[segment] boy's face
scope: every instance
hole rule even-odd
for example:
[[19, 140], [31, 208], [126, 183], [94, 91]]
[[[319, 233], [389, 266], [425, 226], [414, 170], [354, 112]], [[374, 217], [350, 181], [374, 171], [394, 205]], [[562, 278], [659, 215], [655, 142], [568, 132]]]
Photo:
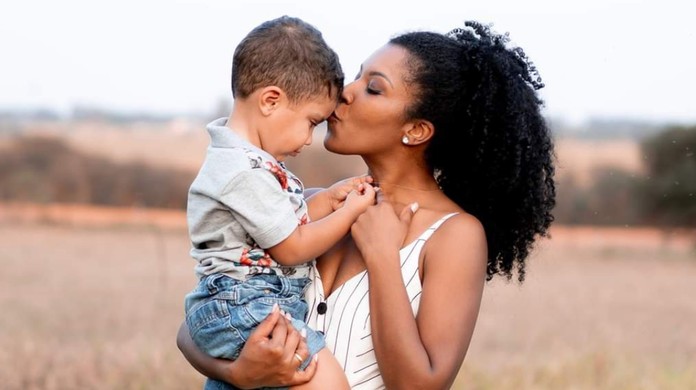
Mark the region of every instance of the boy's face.
[[327, 118], [335, 108], [337, 103], [335, 99], [324, 95], [298, 102], [293, 105], [289, 103], [287, 99], [283, 99], [279, 102], [277, 107], [267, 119], [267, 124], [263, 126], [259, 135], [263, 149], [280, 161], [284, 161], [287, 156], [294, 156], [298, 154], [304, 145], [311, 145], [313, 129]]

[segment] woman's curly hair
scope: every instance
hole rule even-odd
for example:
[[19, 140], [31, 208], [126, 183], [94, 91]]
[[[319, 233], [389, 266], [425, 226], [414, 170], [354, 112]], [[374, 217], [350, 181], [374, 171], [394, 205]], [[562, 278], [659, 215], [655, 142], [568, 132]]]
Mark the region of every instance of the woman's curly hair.
[[555, 204], [554, 159], [553, 143], [545, 120], [540, 111], [543, 103], [535, 91], [543, 86], [538, 73], [521, 48], [508, 48], [509, 36], [493, 33], [490, 28], [477, 22], [468, 21], [465, 28], [458, 28], [445, 35], [431, 32], [410, 32], [391, 39], [389, 43], [407, 49], [409, 73], [407, 81], [414, 89], [415, 100], [405, 113], [409, 119], [426, 119], [434, 125], [435, 133], [425, 152], [426, 159], [444, 193], [481, 221], [486, 233], [488, 248], [487, 276], [489, 280], [497, 273], [511, 279], [516, 269], [519, 282], [524, 281], [526, 260], [537, 236], [548, 236], [548, 229], [553, 219], [551, 211]]

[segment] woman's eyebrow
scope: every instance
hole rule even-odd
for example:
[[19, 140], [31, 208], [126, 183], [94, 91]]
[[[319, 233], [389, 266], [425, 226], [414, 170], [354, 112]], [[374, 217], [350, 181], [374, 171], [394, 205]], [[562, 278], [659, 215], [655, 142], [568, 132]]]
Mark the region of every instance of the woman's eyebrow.
[[368, 73], [368, 76], [378, 76], [384, 78], [392, 87], [392, 88], [394, 87], [393, 84], [389, 78], [383, 73], [376, 71], [372, 71]]

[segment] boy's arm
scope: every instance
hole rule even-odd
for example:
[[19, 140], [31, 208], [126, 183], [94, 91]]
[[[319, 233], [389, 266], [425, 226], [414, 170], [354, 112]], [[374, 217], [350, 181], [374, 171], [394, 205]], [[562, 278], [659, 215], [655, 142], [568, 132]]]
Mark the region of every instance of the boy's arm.
[[298, 226], [285, 240], [274, 246], [266, 249], [273, 259], [283, 265], [296, 265], [304, 263], [324, 253], [349, 232], [353, 223], [364, 210], [374, 203], [375, 191], [370, 185], [366, 185], [363, 194], [352, 192], [346, 200], [344, 206], [322, 218], [304, 225]]
[[311, 187], [305, 189], [303, 195], [306, 200], [308, 199], [319, 192], [320, 192], [326, 189], [325, 188], [317, 187]]
[[328, 189], [320, 189], [313, 192], [306, 200], [309, 217], [311, 221], [319, 220], [327, 216], [334, 211], [331, 203], [330, 194]]
[[[295, 265], [307, 262], [326, 251], [346, 234], [357, 217], [374, 202], [374, 189], [368, 184], [364, 184], [365, 190], [363, 194], [358, 194], [356, 190], [336, 204], [343, 206], [328, 216], [305, 225], [298, 226], [294, 209], [288, 198], [287, 194], [280, 189], [277, 179], [268, 171], [261, 169], [252, 169], [238, 174], [227, 184], [219, 197], [220, 202], [229, 208], [235, 219], [260, 247], [266, 249], [277, 262], [284, 265]], [[329, 204], [333, 208], [334, 204]]]

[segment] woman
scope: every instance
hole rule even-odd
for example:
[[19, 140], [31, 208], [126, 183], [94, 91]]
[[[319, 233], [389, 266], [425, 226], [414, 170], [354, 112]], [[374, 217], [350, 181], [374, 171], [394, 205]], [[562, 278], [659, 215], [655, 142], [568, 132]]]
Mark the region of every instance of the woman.
[[[325, 147], [338, 154], [360, 154], [381, 192], [381, 201], [363, 214], [353, 226], [352, 233], [318, 260], [315, 288], [306, 295], [310, 304], [310, 325], [326, 334], [326, 341], [342, 365], [353, 388], [436, 389], [451, 387], [463, 361], [474, 330], [485, 281], [496, 275], [524, 280], [526, 260], [536, 238], [547, 235], [555, 196], [552, 140], [540, 110], [542, 104], [535, 91], [543, 86], [534, 67], [520, 48], [507, 48], [508, 39], [475, 22], [445, 35], [427, 32], [407, 33], [394, 38], [364, 62], [355, 81], [345, 87], [341, 102], [329, 120]], [[234, 363], [213, 360], [199, 354], [187, 339], [183, 328], [178, 341], [189, 361], [203, 373], [243, 387], [295, 385], [308, 381], [316, 365], [300, 373], [292, 362], [293, 353], [304, 354], [302, 340], [277, 313], [270, 316]]]

